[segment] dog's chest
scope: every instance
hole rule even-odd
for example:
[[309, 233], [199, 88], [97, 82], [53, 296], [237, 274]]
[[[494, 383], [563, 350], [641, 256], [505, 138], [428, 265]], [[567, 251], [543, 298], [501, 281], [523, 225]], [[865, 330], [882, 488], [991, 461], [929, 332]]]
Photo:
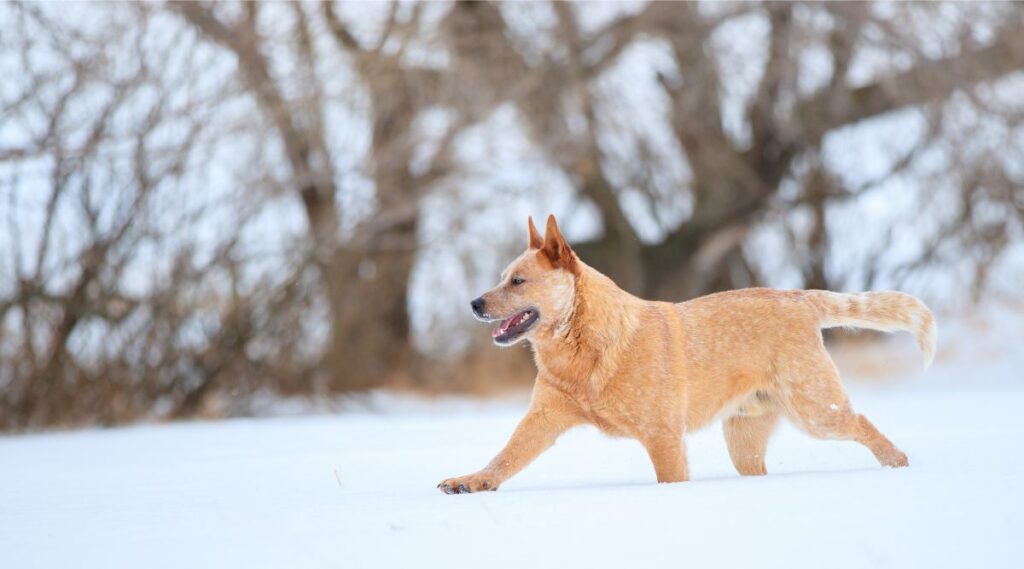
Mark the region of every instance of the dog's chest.
[[629, 403], [607, 393], [605, 393], [592, 399], [588, 411], [588, 416], [591, 422], [607, 435], [614, 436], [635, 436], [641, 429], [636, 416], [636, 410]]
[[625, 403], [610, 393], [598, 391], [588, 384], [561, 382], [559, 389], [573, 400], [588, 422], [599, 428], [604, 433], [611, 436], [629, 436], [636, 430], [631, 411], [625, 407]]
[[593, 367], [589, 367], [588, 372], [583, 374], [567, 373], [566, 369], [555, 369], [545, 366], [544, 380], [574, 401], [586, 419], [606, 434], [613, 436], [630, 436], [636, 430], [635, 417], [629, 401], [626, 401], [616, 389], [609, 389], [608, 378]]
[[632, 435], [633, 431], [628, 424], [624, 424], [618, 416], [610, 414], [597, 412], [591, 413], [591, 422], [606, 435], [620, 437]]

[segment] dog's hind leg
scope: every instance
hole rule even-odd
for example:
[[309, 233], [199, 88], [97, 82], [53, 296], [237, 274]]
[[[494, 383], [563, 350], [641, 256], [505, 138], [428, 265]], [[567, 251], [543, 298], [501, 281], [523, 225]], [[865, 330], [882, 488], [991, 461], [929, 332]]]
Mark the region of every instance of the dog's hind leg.
[[835, 366], [824, 347], [809, 354], [802, 354], [800, 358], [779, 369], [778, 383], [782, 401], [786, 412], [798, 426], [814, 437], [824, 439], [852, 440], [868, 447], [882, 466], [899, 467], [908, 465], [908, 458], [865, 417], [854, 412], [850, 403]]
[[776, 402], [767, 395], [759, 392], [750, 405], [744, 405], [737, 414], [726, 419], [722, 425], [729, 453], [736, 470], [743, 476], [766, 475], [765, 457], [768, 441], [778, 422], [780, 410]]

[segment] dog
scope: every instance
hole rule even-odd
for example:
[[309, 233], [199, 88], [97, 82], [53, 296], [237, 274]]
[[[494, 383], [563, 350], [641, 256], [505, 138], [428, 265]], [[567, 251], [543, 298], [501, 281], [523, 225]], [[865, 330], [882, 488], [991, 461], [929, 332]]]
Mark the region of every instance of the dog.
[[608, 278], [579, 259], [561, 234], [554, 216], [549, 216], [543, 238], [529, 218], [529, 248], [503, 271], [499, 285], [470, 303], [477, 319], [498, 324], [492, 331], [493, 342], [501, 347], [529, 341], [538, 370], [528, 411], [502, 451], [480, 472], [443, 480], [438, 486], [446, 495], [496, 490], [575, 425], [592, 424], [608, 435], [631, 437], [646, 447], [659, 484], [689, 480], [684, 435], [721, 417], [730, 458], [740, 475], [764, 475], [767, 442], [782, 415], [815, 438], [857, 441], [868, 448], [884, 467], [907, 467], [909, 459], [865, 417], [854, 411], [823, 341], [821, 328], [848, 326], [884, 331], [908, 330], [916, 336], [927, 368], [934, 356], [937, 329], [933, 315], [918, 298], [899, 292], [837, 293], [817, 290], [791, 291], [755, 288], [716, 293], [678, 304], [642, 300], [619, 288]]

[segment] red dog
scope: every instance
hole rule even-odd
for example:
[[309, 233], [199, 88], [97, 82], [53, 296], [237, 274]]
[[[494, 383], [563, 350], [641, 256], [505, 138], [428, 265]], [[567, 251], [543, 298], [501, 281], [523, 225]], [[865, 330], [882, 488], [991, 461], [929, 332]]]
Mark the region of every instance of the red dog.
[[562, 236], [552, 215], [543, 238], [529, 220], [529, 248], [504, 271], [500, 285], [470, 303], [478, 319], [500, 322], [491, 335], [499, 347], [529, 340], [539, 369], [529, 409], [506, 446], [481, 472], [442, 481], [437, 487], [448, 494], [495, 490], [552, 444], [560, 434], [573, 426], [590, 423], [609, 435], [633, 437], [647, 448], [659, 482], [677, 482], [689, 479], [683, 436], [722, 416], [726, 441], [735, 467], [742, 475], [764, 475], [766, 444], [780, 416], [785, 415], [813, 437], [857, 441], [870, 449], [883, 466], [905, 467], [909, 460], [867, 418], [854, 412], [821, 336], [820, 328], [851, 326], [887, 331], [910, 330], [917, 336], [927, 366], [933, 357], [937, 332], [932, 314], [919, 299], [896, 291], [843, 294], [824, 291], [783, 291], [759, 288], [718, 293], [677, 304], [642, 300], [618, 288], [610, 279], [580, 261]]

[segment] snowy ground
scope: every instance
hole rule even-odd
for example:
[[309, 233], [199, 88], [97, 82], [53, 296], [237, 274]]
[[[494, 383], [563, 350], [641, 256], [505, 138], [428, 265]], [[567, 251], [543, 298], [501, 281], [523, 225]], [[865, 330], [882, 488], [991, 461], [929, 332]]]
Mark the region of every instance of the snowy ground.
[[868, 451], [853, 443], [815, 441], [787, 426], [771, 441], [767, 478], [739, 478], [731, 466], [717, 425], [688, 438], [693, 482], [658, 486], [644, 452], [636, 442], [608, 439], [591, 429], [574, 430], [524, 472], [494, 493], [446, 496], [434, 489], [440, 478], [475, 471], [501, 447], [522, 412], [523, 402], [413, 409], [388, 414], [352, 413], [332, 417], [268, 418], [0, 438], [0, 568], [63, 567], [643, 567], [658, 564], [685, 567], [1021, 567], [1024, 528], [1024, 379], [1019, 330], [1001, 331], [986, 357], [976, 350], [940, 361], [927, 375], [892, 386], [851, 385], [853, 403], [910, 456], [910, 469], [880, 469]]

